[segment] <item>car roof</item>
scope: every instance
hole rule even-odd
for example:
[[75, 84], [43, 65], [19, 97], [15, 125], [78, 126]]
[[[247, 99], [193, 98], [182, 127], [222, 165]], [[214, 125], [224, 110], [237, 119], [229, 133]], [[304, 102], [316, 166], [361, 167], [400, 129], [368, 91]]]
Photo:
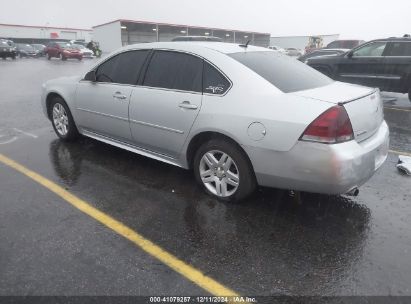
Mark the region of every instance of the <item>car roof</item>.
[[185, 51], [192, 51], [196, 49], [207, 49], [216, 51], [222, 53], [226, 54], [235, 53], [246, 51], [272, 51], [266, 48], [249, 45], [247, 47], [243, 47], [239, 44], [219, 42], [197, 41], [188, 41], [180, 42], [176, 41], [174, 42], [163, 42], [143, 43], [131, 45], [122, 48], [123, 50], [139, 48], [150, 49], [171, 49]]
[[350, 51], [350, 49], [338, 48], [322, 48], [324, 49], [319, 49], [314, 51], [314, 52], [317, 51], [331, 51], [346, 52]]
[[411, 42], [411, 38], [409, 37], [388, 37], [390, 38], [380, 39], [372, 40], [372, 42], [377, 41], [377, 42], [380, 41], [398, 42]]

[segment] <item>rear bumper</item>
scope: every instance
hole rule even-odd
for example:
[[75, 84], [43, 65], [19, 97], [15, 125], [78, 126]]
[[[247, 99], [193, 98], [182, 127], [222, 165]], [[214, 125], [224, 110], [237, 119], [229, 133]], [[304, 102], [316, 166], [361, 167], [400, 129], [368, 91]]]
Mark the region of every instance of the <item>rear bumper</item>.
[[371, 137], [359, 143], [353, 140], [345, 143], [330, 145], [299, 141], [290, 151], [281, 152], [246, 146], [244, 148], [249, 156], [253, 165], [259, 185], [264, 186], [310, 192], [330, 194], [340, 194], [347, 193], [355, 187], [359, 187], [371, 178], [374, 173], [383, 164], [387, 157], [389, 144], [389, 130], [385, 120], [377, 132]]

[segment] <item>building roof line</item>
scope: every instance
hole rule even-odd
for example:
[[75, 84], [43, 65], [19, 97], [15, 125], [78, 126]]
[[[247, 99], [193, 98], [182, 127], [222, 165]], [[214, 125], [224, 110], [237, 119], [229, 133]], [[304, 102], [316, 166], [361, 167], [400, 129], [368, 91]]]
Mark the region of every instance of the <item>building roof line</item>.
[[236, 30], [230, 29], [218, 28], [199, 26], [190, 25], [178, 24], [169, 23], [157, 22], [150, 21], [136, 20], [121, 19], [118, 19], [98, 25], [92, 27], [94, 30], [94, 28], [110, 24], [117, 22], [124, 22], [140, 24], [164, 25], [168, 26], [183, 27], [185, 27], [202, 29], [217, 30], [224, 31], [237, 32], [250, 33], [257, 34], [270, 35], [270, 33], [257, 32], [253, 31]]
[[320, 34], [316, 35], [292, 35], [286, 36], [288, 35], [282, 36], [272, 36], [269, 38], [291, 38], [296, 37], [294, 38], [303, 37], [313, 37], [322, 36], [320, 37], [327, 36], [332, 36], [341, 35], [339, 34]]
[[41, 29], [52, 29], [69, 30], [86, 31], [92, 31], [92, 29], [71, 28], [65, 27], [61, 27], [43, 26], [23, 25], [19, 24], [0, 24], [0, 26], [20, 27], [38, 28]]

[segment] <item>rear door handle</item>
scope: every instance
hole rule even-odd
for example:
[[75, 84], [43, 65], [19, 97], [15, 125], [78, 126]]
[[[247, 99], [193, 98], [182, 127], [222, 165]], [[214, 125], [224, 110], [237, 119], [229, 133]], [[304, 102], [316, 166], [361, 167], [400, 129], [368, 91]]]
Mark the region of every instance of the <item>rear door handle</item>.
[[113, 98], [114, 98], [118, 99], [123, 100], [127, 98], [128, 97], [124, 95], [120, 92], [116, 92], [113, 94]]
[[192, 104], [188, 101], [184, 101], [178, 105], [180, 106], [178, 107], [186, 109], [190, 109], [194, 110], [198, 108], [198, 106], [194, 104]]

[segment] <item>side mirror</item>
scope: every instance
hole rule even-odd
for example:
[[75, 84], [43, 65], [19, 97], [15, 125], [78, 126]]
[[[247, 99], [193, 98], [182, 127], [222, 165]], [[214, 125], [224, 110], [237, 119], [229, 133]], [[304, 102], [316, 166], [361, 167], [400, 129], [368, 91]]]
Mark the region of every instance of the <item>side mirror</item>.
[[352, 58], [353, 56], [353, 51], [349, 51], [347, 54], [348, 59], [349, 58]]
[[90, 81], [92, 82], [96, 82], [97, 80], [96, 73], [93, 69], [92, 71], [90, 71], [85, 75], [84, 80]]

